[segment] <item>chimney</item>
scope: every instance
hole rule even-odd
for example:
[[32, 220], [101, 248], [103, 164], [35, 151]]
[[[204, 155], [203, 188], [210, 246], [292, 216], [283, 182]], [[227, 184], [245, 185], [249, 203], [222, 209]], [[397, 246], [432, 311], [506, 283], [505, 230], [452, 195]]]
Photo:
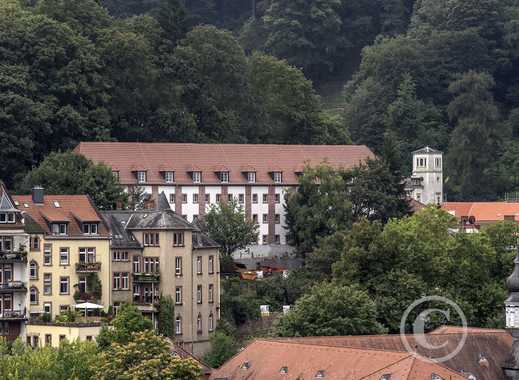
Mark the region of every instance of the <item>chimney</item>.
[[44, 191], [43, 187], [39, 186], [35, 186], [32, 190], [32, 202], [35, 204], [43, 204], [44, 202]]

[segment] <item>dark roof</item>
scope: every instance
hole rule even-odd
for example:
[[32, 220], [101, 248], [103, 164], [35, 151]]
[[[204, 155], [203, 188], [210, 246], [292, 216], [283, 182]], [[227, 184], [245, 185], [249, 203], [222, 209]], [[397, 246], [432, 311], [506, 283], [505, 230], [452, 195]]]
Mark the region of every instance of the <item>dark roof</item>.
[[255, 258], [243, 258], [235, 259], [235, 262], [242, 264], [249, 270], [257, 270], [258, 267], [286, 270], [291, 270], [296, 269], [302, 267], [302, 259], [293, 257], [259, 257]]
[[438, 150], [432, 148], [428, 146], [425, 147], [417, 150], [416, 150], [411, 153], [416, 154], [442, 154], [442, 152]]
[[194, 249], [215, 248], [219, 248], [220, 246], [217, 242], [212, 239], [207, 235], [201, 232], [195, 231], [192, 235], [192, 239], [193, 247]]
[[156, 209], [165, 211], [167, 210], [171, 210], [171, 207], [166, 196], [164, 192], [161, 192], [158, 197]]
[[133, 236], [131, 232], [126, 230], [125, 226], [132, 215], [132, 212], [126, 211], [105, 211], [101, 213], [105, 222], [108, 226], [110, 230], [112, 238], [111, 244], [113, 248], [118, 248], [137, 249], [142, 248], [140, 244]]
[[126, 225], [126, 229], [131, 230], [153, 229], [174, 230], [180, 229], [189, 230], [193, 230], [194, 228], [188, 221], [174, 212], [171, 210], [141, 210], [132, 212], [132, 215], [129, 219]]
[[370, 158], [376, 158], [370, 149], [362, 145], [285, 145], [263, 144], [196, 144], [174, 143], [87, 142], [82, 142], [75, 148], [75, 152], [84, 156], [97, 163], [102, 162], [118, 171], [121, 184], [136, 184], [137, 180], [134, 171], [138, 169], [147, 171], [147, 184], [165, 184], [165, 179], [162, 172], [165, 166], [175, 173], [175, 184], [192, 184], [193, 180], [190, 174], [193, 170], [202, 171], [202, 184], [221, 184], [215, 172], [226, 168], [230, 174], [230, 184], [247, 184], [247, 179], [243, 172], [243, 167], [248, 167], [256, 171], [256, 183], [261, 184], [273, 184], [272, 171], [283, 171], [283, 184], [298, 185], [297, 172], [306, 165], [315, 166], [325, 162], [335, 168], [351, 168]]

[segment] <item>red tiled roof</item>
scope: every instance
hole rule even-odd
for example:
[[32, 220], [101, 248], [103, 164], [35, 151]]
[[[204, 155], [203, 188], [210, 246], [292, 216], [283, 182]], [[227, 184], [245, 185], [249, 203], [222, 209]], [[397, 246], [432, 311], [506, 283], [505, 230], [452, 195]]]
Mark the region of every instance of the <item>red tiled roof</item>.
[[482, 222], [503, 221], [505, 216], [514, 216], [515, 221], [519, 221], [519, 203], [515, 202], [446, 202], [442, 205], [442, 209], [452, 214], [457, 218], [474, 216], [477, 222]]
[[257, 183], [270, 184], [274, 182], [269, 173], [278, 170], [283, 172], [283, 184], [298, 184], [296, 172], [306, 164], [315, 166], [324, 162], [336, 168], [350, 168], [366, 160], [375, 156], [366, 146], [348, 145], [277, 145], [259, 144], [255, 145], [239, 144], [198, 144], [152, 143], [96, 142], [82, 142], [75, 148], [75, 152], [83, 155], [95, 162], [102, 162], [118, 170], [121, 184], [133, 184], [137, 183], [133, 169], [140, 168], [147, 171], [148, 183], [155, 184], [164, 184], [164, 178], [159, 174], [161, 165], [167, 165], [175, 171], [175, 183], [184, 184], [193, 184], [188, 172], [193, 170], [202, 171], [202, 183], [207, 184], [220, 184], [215, 174], [214, 167], [224, 167], [230, 170], [230, 184], [246, 184], [247, 180], [241, 171], [243, 167], [255, 167]]
[[[425, 359], [420, 360], [406, 352], [395, 352], [370, 349], [364, 349], [305, 344], [301, 342], [256, 340], [218, 369], [212, 372], [210, 379], [248, 380], [277, 379], [315, 379], [318, 371], [324, 371], [324, 379], [331, 380], [354, 380], [367, 379], [380, 380], [380, 376], [387, 373], [391, 373], [391, 379], [411, 380], [420, 379], [430, 379], [433, 373], [452, 380], [467, 380], [463, 376], [449, 369]], [[286, 368], [287, 374], [281, 374], [281, 368]], [[243, 368], [246, 362], [250, 368]]]
[[[108, 231], [89, 197], [85, 195], [44, 195], [44, 204], [34, 204], [31, 195], [14, 195], [13, 199], [18, 202], [20, 210], [29, 214], [34, 221], [47, 233], [51, 234], [49, 222], [68, 222], [68, 232], [70, 236], [82, 235], [81, 222], [99, 222], [99, 236], [108, 236]], [[56, 207], [58, 203], [59, 207]]]

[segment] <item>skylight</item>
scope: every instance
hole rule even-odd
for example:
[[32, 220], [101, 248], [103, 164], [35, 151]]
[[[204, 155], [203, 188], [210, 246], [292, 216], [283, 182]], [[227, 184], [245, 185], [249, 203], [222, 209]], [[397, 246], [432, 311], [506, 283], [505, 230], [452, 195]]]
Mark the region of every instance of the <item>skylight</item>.
[[58, 201], [54, 201], [53, 203], [55, 208], [60, 208], [61, 207], [59, 202]]
[[321, 379], [325, 378], [325, 372], [324, 370], [321, 370], [317, 371], [317, 372], [315, 376], [316, 379]]

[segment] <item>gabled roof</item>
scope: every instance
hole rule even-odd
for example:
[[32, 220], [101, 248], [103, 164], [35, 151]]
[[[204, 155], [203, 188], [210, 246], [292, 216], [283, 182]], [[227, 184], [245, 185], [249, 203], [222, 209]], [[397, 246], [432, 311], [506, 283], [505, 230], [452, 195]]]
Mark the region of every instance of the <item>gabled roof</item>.
[[442, 152], [438, 150], [432, 148], [428, 146], [425, 147], [414, 151], [413, 150], [412, 154], [442, 154]]
[[108, 230], [97, 211], [90, 198], [85, 195], [45, 195], [44, 200], [42, 204], [34, 204], [31, 195], [13, 195], [14, 201], [18, 202], [20, 211], [31, 217], [29, 221], [26, 217], [26, 222], [31, 224], [30, 228], [34, 231], [40, 230], [47, 234], [51, 234], [50, 223], [55, 222], [64, 222], [68, 223], [68, 232], [69, 236], [83, 236], [81, 222], [95, 222], [99, 223], [99, 236], [104, 237], [108, 236]]
[[477, 222], [485, 222], [502, 221], [507, 216], [514, 217], [514, 221], [519, 221], [519, 202], [446, 202], [442, 204], [442, 209], [452, 214], [457, 218], [474, 216]]
[[95, 162], [102, 162], [118, 171], [121, 184], [137, 184], [134, 170], [147, 170], [147, 184], [165, 184], [161, 172], [165, 166], [175, 172], [175, 184], [193, 184], [189, 171], [202, 171], [202, 184], [220, 184], [215, 168], [226, 168], [230, 173], [230, 184], [246, 184], [248, 179], [243, 175], [243, 168], [252, 167], [256, 173], [256, 182], [260, 184], [272, 184], [273, 180], [269, 172], [274, 171], [283, 171], [283, 184], [298, 184], [295, 168], [302, 168], [306, 164], [314, 166], [325, 162], [334, 167], [350, 168], [374, 156], [370, 149], [362, 145], [285, 145], [263, 144], [198, 144], [99, 142], [82, 142], [75, 148], [75, 152], [81, 154]]
[[0, 180], [0, 211], [7, 212], [18, 212], [19, 210], [17, 209], [14, 201], [9, 194], [6, 188], [4, 183]]

